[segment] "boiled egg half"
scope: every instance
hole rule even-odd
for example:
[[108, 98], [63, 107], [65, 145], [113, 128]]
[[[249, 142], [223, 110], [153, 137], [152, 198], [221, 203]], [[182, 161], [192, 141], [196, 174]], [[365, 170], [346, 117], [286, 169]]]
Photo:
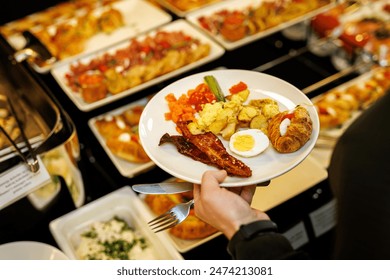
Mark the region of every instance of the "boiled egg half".
[[264, 151], [269, 145], [269, 139], [261, 130], [257, 129], [249, 129], [243, 130], [237, 132], [232, 135], [229, 141], [229, 147], [232, 152], [238, 155], [245, 157], [252, 157], [258, 155]]

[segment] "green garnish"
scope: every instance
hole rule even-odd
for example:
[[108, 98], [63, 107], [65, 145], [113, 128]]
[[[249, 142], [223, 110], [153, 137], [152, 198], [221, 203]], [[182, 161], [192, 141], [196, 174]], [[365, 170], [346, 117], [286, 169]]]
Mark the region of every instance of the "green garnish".
[[215, 96], [218, 102], [219, 101], [225, 101], [225, 97], [217, 81], [214, 76], [210, 75], [204, 77], [204, 80], [209, 87], [211, 91]]

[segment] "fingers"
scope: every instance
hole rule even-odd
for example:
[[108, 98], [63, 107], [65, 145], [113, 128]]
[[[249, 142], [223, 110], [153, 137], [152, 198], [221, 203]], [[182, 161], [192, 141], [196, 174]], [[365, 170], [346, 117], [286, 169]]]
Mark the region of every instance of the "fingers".
[[209, 189], [215, 189], [220, 187], [220, 183], [222, 183], [225, 179], [227, 175], [226, 171], [224, 170], [220, 170], [216, 171], [212, 170], [209, 170], [205, 172], [202, 177], [202, 185], [203, 187], [207, 187]]
[[203, 188], [207, 188], [207, 192], [209, 192], [220, 188], [220, 183], [222, 183], [226, 177], [227, 175], [226, 171], [222, 170], [216, 170], [218, 171], [212, 170], [208, 170], [203, 174], [202, 178], [201, 185], [197, 184], [194, 184], [193, 195], [194, 195], [194, 199], [196, 202], [201, 195], [202, 189]]
[[204, 175], [205, 176], [210, 178], [213, 177], [217, 180], [218, 184], [223, 182], [227, 176], [227, 172], [224, 170], [219, 170], [215, 171], [209, 170], [210, 171], [206, 171]]
[[199, 198], [202, 194], [202, 188], [207, 189], [207, 193], [217, 190], [220, 188], [219, 184], [223, 182], [226, 178], [227, 174], [225, 170], [209, 170], [204, 173], [203, 173], [201, 185], [195, 184], [194, 185], [194, 189], [193, 191], [195, 203]]
[[193, 193], [194, 199], [195, 201], [195, 203], [200, 195], [200, 185], [198, 184], [194, 184]]

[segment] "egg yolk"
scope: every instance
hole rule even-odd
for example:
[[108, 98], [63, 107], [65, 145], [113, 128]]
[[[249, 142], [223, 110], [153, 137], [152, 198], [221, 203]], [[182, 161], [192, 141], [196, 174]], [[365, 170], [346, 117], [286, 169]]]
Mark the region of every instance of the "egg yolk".
[[250, 135], [240, 135], [238, 136], [237, 136], [233, 144], [234, 148], [239, 151], [247, 151], [251, 150], [254, 146], [255, 142], [254, 138]]

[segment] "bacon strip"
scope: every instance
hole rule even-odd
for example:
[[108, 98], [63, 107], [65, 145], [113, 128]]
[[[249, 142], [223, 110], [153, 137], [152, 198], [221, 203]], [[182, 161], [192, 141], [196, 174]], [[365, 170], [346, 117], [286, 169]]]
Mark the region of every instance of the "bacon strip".
[[165, 133], [161, 138], [159, 143], [159, 147], [160, 146], [165, 143], [173, 143], [176, 147], [179, 153], [188, 156], [197, 161], [199, 161], [208, 165], [216, 165], [211, 162], [211, 161], [207, 155], [200, 150], [194, 145], [190, 142], [186, 140], [183, 136], [177, 135], [172, 136], [167, 133]]
[[182, 131], [183, 136], [185, 140], [191, 143], [195, 146], [202, 152], [207, 155], [211, 162], [215, 165], [222, 169], [226, 170], [229, 175], [233, 176], [246, 177], [250, 177], [252, 173], [251, 169], [241, 161], [236, 158], [228, 153], [220, 139], [211, 132], [207, 132], [203, 134], [197, 135], [192, 135], [187, 126], [188, 122], [178, 122], [177, 124], [178, 128]]

